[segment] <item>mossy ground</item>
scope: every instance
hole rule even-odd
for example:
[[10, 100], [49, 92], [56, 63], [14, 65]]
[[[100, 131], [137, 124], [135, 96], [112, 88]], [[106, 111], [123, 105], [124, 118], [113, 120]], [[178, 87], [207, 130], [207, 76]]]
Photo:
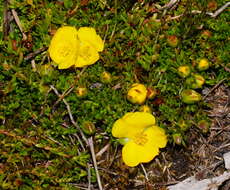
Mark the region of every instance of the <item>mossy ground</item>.
[[[197, 172], [197, 168], [191, 168], [199, 162], [208, 167], [210, 165], [203, 161], [208, 158], [208, 154], [198, 155], [197, 151], [203, 142], [210, 143], [214, 146], [226, 142], [229, 134], [225, 129], [229, 122], [229, 116], [221, 117], [222, 128], [216, 134], [220, 131], [226, 136], [214, 142], [212, 137], [216, 129], [205, 134], [197, 127], [199, 121], [206, 120], [214, 126], [211, 113], [213, 107], [220, 104], [229, 106], [226, 99], [229, 95], [230, 75], [229, 71], [230, 53], [229, 35], [230, 27], [230, 16], [226, 10], [218, 16], [213, 18], [203, 12], [213, 12], [226, 3], [226, 0], [197, 0], [193, 1], [185, 0], [180, 1], [175, 7], [166, 11], [158, 9], [169, 1], [161, 0], [154, 3], [148, 0], [132, 1], [119, 0], [109, 1], [83, 0], [79, 1], [69, 0], [48, 1], [30, 0], [25, 1], [15, 0], [6, 8], [6, 3], [0, 3], [1, 16], [0, 39], [0, 102], [0, 188], [5, 189], [79, 189], [79, 187], [87, 187], [89, 166], [91, 171], [91, 182], [92, 188], [97, 189], [96, 177], [89, 150], [82, 149], [77, 138], [79, 132], [76, 127], [72, 125], [66, 105], [51, 89], [50, 85], [54, 86], [69, 104], [74, 119], [82, 128], [87, 123], [95, 126], [95, 130], [92, 134], [96, 153], [106, 146], [105, 152], [97, 157], [102, 183], [105, 189], [140, 189], [163, 188], [167, 185]], [[129, 103], [126, 98], [127, 90], [135, 81], [157, 89], [157, 96], [153, 99], [146, 102], [151, 108], [157, 119], [158, 125], [167, 131], [169, 142], [166, 148], [162, 150], [162, 154], [150, 163], [145, 165], [150, 180], [146, 183], [141, 167], [129, 168], [122, 163], [120, 155], [121, 147], [111, 135], [111, 128], [115, 120], [119, 118], [127, 112], [138, 110], [139, 106]], [[58, 70], [50, 59], [45, 50], [49, 43], [54, 32], [62, 25], [69, 25], [77, 27], [88, 26], [94, 27], [99, 35], [105, 40], [105, 49], [101, 54], [101, 59], [95, 64], [83, 69], [72, 68], [65, 70]], [[177, 68], [182, 65], [189, 65], [193, 73], [200, 73], [205, 79], [205, 84], [202, 89], [197, 89], [203, 96], [221, 81], [222, 90], [212, 91], [208, 94], [206, 99], [195, 104], [187, 105], [180, 100], [180, 92], [189, 87], [183, 78], [178, 75]], [[207, 58], [211, 64], [208, 70], [202, 71], [197, 70], [197, 61], [202, 58]], [[23, 40], [23, 36], [11, 13], [12, 9], [16, 11], [27, 39]], [[79, 87], [87, 87], [87, 94], [80, 98], [75, 90]], [[106, 83], [101, 78], [103, 71], [110, 72], [112, 80]], [[3, 12], [8, 13], [9, 28], [5, 31], [6, 23], [3, 23]], [[175, 145], [174, 134], [179, 134], [181, 145]], [[201, 14], [192, 14], [191, 10], [201, 10]], [[42, 51], [29, 57], [28, 55], [38, 50]], [[176, 20], [173, 16], [184, 14]], [[216, 99], [210, 99], [210, 95], [216, 95]], [[222, 98], [221, 102], [214, 103], [218, 98]], [[170, 44], [170, 40], [174, 42], [178, 40], [177, 44]]]

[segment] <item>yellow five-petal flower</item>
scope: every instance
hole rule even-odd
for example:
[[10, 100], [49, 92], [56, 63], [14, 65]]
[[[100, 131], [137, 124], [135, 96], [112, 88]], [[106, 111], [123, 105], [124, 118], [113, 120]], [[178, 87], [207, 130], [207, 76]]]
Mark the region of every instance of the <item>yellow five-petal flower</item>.
[[82, 67], [93, 64], [99, 59], [99, 52], [104, 49], [104, 43], [99, 35], [97, 35], [95, 29], [90, 27], [82, 27], [77, 31], [75, 27], [68, 26], [64, 26], [59, 28], [53, 37], [50, 44], [48, 51], [52, 60], [58, 64], [58, 69], [64, 69], [68, 68], [72, 66], [78, 67]]
[[132, 112], [126, 114], [115, 122], [112, 129], [112, 136], [120, 138], [126, 138], [126, 143], [122, 150], [122, 157], [125, 164], [132, 167], [137, 165], [140, 163], [145, 163], [151, 161], [155, 156], [159, 154], [159, 148], [165, 147], [167, 143], [167, 138], [164, 130], [161, 128], [155, 125], [155, 120], [154, 116], [149, 113], [143, 112]]
[[65, 69], [75, 65], [75, 63], [79, 53], [80, 43], [79, 39], [78, 38], [77, 31], [75, 27], [67, 26], [63, 26], [57, 30], [51, 41], [48, 51], [53, 61], [58, 64], [58, 68], [61, 69]]
[[80, 44], [79, 55], [75, 64], [75, 67], [85, 67], [83, 66], [94, 64], [99, 58], [99, 54], [98, 52], [102, 51], [104, 48], [104, 44], [100, 36], [96, 34], [96, 32], [94, 28], [88, 27], [81, 27], [78, 31], [78, 37], [80, 41]]

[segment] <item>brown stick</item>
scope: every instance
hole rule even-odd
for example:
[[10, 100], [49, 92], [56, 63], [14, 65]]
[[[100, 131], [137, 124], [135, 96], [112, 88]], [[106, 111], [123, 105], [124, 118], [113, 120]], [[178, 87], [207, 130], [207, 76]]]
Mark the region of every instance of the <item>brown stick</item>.
[[9, 0], [5, 0], [4, 2], [3, 19], [3, 39], [6, 40], [7, 40], [8, 35], [10, 27], [10, 13], [8, 9], [9, 2], [7, 1]]
[[33, 58], [37, 55], [41, 53], [46, 50], [47, 50], [47, 47], [43, 47], [41, 48], [40, 48], [31, 53], [26, 56], [25, 56], [24, 60], [27, 61]]

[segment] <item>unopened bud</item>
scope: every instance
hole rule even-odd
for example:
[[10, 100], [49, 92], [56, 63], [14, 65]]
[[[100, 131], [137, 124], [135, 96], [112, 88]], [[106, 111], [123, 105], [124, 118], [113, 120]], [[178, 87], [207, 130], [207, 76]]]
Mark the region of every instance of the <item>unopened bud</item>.
[[209, 130], [209, 122], [205, 120], [202, 120], [198, 122], [198, 128], [202, 130], [203, 133], [207, 133]]
[[173, 35], [169, 36], [168, 35], [167, 40], [168, 44], [172, 47], [176, 47], [178, 44], [178, 40], [177, 36]]
[[112, 80], [111, 74], [109, 72], [105, 71], [103, 73], [102, 71], [101, 77], [101, 81], [104, 83], [110, 83]]
[[75, 91], [78, 97], [85, 97], [87, 94], [87, 88], [85, 87], [80, 87], [80, 86], [76, 88], [76, 91]]
[[82, 126], [83, 132], [87, 134], [87, 135], [91, 135], [95, 133], [96, 129], [94, 123], [89, 121], [84, 121], [86, 122], [83, 122]]
[[176, 133], [172, 135], [174, 143], [178, 144], [179, 145], [183, 144], [182, 143], [182, 139], [183, 141], [181, 134], [180, 133]]
[[152, 99], [156, 97], [157, 93], [157, 90], [155, 88], [149, 87], [147, 89], [147, 97], [148, 99]]
[[178, 67], [178, 73], [181, 77], [186, 78], [188, 75], [189, 77], [189, 75], [191, 71], [189, 66], [185, 65]]
[[190, 89], [185, 89], [187, 90], [183, 90], [181, 93], [181, 97], [183, 102], [188, 104], [192, 104], [201, 100], [201, 95], [195, 91]]
[[152, 113], [151, 108], [147, 105], [142, 105], [139, 109], [140, 112], [143, 112]]
[[207, 70], [209, 67], [209, 63], [207, 59], [204, 58], [200, 60], [197, 65], [198, 70], [201, 71]]
[[147, 90], [145, 86], [142, 84], [136, 83], [134, 84], [133, 84], [129, 90], [127, 95], [127, 99], [132, 103], [137, 104], [143, 104], [146, 99], [147, 94]]
[[205, 83], [205, 79], [203, 78], [204, 77], [198, 74], [194, 74], [189, 78], [187, 78], [186, 82], [188, 85], [190, 87], [194, 89], [202, 88], [203, 84]]

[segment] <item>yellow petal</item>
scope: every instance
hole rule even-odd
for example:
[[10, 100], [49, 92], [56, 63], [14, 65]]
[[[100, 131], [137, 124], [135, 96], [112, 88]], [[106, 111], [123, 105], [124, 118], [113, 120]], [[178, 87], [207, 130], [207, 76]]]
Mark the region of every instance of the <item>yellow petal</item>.
[[121, 118], [116, 121], [113, 126], [112, 131], [112, 135], [115, 137], [121, 138], [126, 137], [131, 138], [137, 133], [142, 131], [146, 128], [151, 126], [155, 124], [155, 118], [152, 114], [145, 112], [130, 112], [128, 113], [127, 113]]
[[159, 149], [157, 147], [153, 146], [152, 147], [144, 146], [137, 145], [134, 141], [130, 140], [127, 144], [125, 144], [122, 150], [122, 156], [124, 163], [128, 166], [132, 167], [136, 166], [140, 163], [146, 163], [150, 161], [159, 153]]
[[146, 146], [150, 146], [148, 147], [155, 146], [160, 148], [164, 148], [166, 146], [167, 142], [167, 137], [165, 133], [164, 129], [161, 128], [157, 126], [153, 126], [148, 128], [144, 131], [145, 132], [143, 133], [147, 135], [148, 143], [147, 141]]
[[95, 51], [103, 51], [104, 47], [104, 44], [100, 36], [96, 34], [96, 32], [94, 28], [88, 27], [81, 27], [78, 31], [78, 36], [80, 40], [80, 41], [89, 43], [90, 44], [97, 50]]
[[98, 53], [89, 43], [85, 42], [81, 42], [80, 44], [79, 55], [75, 63], [75, 67], [82, 67], [93, 64], [99, 59], [99, 55]]
[[49, 53], [51, 58], [55, 63], [60, 64], [59, 68], [63, 68], [64, 69], [69, 67], [75, 64], [76, 58], [77, 58], [80, 45], [80, 41], [78, 39], [77, 34], [77, 30], [73, 27], [68, 26], [64, 26], [64, 27], [59, 28], [53, 37], [50, 43], [50, 45], [48, 51]]

